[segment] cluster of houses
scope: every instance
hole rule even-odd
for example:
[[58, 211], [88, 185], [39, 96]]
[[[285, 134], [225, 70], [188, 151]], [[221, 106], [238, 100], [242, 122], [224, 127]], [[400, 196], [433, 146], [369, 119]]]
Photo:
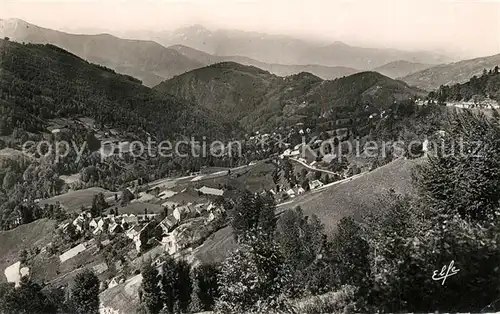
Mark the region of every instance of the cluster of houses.
[[[445, 106], [452, 107], [467, 108], [496, 109], [500, 108], [500, 107], [497, 101], [493, 99], [487, 98], [482, 99], [481, 97], [475, 98], [477, 99], [473, 99], [466, 101], [447, 101]], [[415, 102], [416, 104], [421, 106], [429, 104], [429, 100], [416, 99]]]
[[[65, 224], [60, 227], [65, 228], [71, 224], [80, 232], [86, 228], [95, 234], [101, 233], [107, 233], [112, 234], [121, 233], [133, 241], [137, 252], [141, 252], [142, 241], [150, 238], [141, 236], [143, 232], [147, 232], [149, 226], [154, 223], [156, 228], [161, 228], [163, 238], [160, 244], [168, 254], [172, 255], [177, 253], [181, 250], [187, 248], [193, 241], [192, 233], [189, 226], [190, 219], [198, 217], [198, 222], [207, 225], [214, 220], [224, 212], [224, 208], [211, 203], [193, 204], [190, 203], [183, 206], [179, 206], [173, 209], [169, 215], [159, 222], [157, 221], [158, 214], [146, 214], [136, 215], [132, 214], [114, 215], [109, 215], [105, 217], [95, 218], [91, 218], [89, 213], [85, 212], [81, 214], [71, 222]], [[61, 263], [66, 261], [83, 252], [96, 244], [93, 238], [90, 243], [82, 243], [66, 251], [59, 256]], [[99, 273], [108, 268], [103, 265], [98, 265], [94, 271]]]
[[92, 218], [91, 212], [87, 211], [79, 214], [72, 222], [67, 222], [60, 227], [64, 230], [71, 224], [74, 226], [77, 232], [82, 232], [88, 228], [94, 235], [105, 233], [113, 234], [122, 232], [130, 226], [146, 223], [159, 215], [158, 213], [142, 214], [119, 214], [121, 215], [109, 214], [107, 216]]
[[[293, 198], [306, 192], [306, 190], [302, 187], [298, 186], [300, 187], [297, 187], [291, 188], [286, 191], [286, 194], [291, 198]], [[309, 188], [310, 190], [314, 190], [320, 188], [325, 184], [319, 180], [314, 180], [310, 182], [309, 183]], [[274, 192], [272, 191], [271, 191], [272, 193]]]
[[175, 208], [172, 214], [167, 216], [164, 220], [161, 221], [159, 225], [163, 230], [163, 235], [162, 244], [169, 255], [172, 255], [185, 248], [191, 243], [191, 235], [187, 232], [188, 228], [184, 228], [180, 223], [190, 218], [204, 216], [204, 224], [209, 224], [224, 213], [225, 209], [221, 206], [217, 206], [213, 203], [195, 204], [190, 204]]

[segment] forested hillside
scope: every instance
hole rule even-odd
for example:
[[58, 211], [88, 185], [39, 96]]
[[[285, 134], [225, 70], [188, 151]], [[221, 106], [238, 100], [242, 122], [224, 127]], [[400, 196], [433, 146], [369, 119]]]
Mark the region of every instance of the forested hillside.
[[481, 76], [473, 76], [469, 81], [462, 84], [455, 84], [450, 86], [446, 85], [441, 86], [436, 92], [432, 92], [428, 95], [431, 99], [435, 99], [440, 102], [451, 101], [468, 101], [472, 100], [478, 103], [487, 98], [498, 101], [500, 101], [500, 76], [499, 67], [497, 66], [489, 70], [484, 69]]
[[317, 119], [321, 116], [327, 117], [350, 118], [353, 112], [368, 116], [373, 112], [382, 111], [394, 102], [411, 98], [417, 95], [423, 95], [419, 90], [411, 88], [402, 82], [393, 80], [375, 72], [362, 72], [340, 79], [325, 81], [316, 76], [305, 72], [283, 78], [257, 68], [230, 62], [225, 62], [192, 71], [164, 82], [154, 89], [198, 103], [202, 107], [221, 114], [229, 121], [239, 121], [246, 130], [253, 130], [288, 125]]
[[181, 134], [214, 136], [231, 134], [228, 125], [220, 124], [215, 115], [201, 108], [166, 95], [162, 95], [142, 85], [134, 78], [117, 74], [112, 70], [89, 63], [57, 47], [50, 45], [24, 45], [0, 39], [0, 113], [0, 135], [10, 135], [14, 129], [19, 128], [32, 132], [44, 130], [45, 119], [68, 117], [92, 117], [99, 123], [135, 132], [145, 131], [154, 134], [174, 137]]

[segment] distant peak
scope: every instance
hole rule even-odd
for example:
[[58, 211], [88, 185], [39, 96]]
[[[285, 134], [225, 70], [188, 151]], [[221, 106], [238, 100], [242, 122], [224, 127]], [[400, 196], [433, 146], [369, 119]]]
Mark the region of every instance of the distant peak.
[[332, 43], [331, 46], [344, 47], [349, 47], [349, 45], [348, 45], [343, 42], [339, 41], [336, 41]]

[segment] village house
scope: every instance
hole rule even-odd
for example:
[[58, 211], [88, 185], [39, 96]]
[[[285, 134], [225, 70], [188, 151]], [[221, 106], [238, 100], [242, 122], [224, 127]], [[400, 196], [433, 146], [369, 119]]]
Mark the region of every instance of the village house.
[[105, 218], [98, 218], [100, 219], [96, 220], [96, 225], [98, 225], [94, 228], [91, 226], [91, 230], [93, 229], [93, 234], [98, 234], [104, 232], [104, 227], [107, 221], [108, 223], [109, 221], [109, 219]]
[[158, 197], [162, 200], [164, 200], [168, 198], [172, 197], [177, 194], [177, 192], [169, 190], [166, 190], [157, 195], [159, 196]]
[[76, 246], [65, 252], [59, 256], [60, 260], [61, 263], [65, 262], [65, 261], [74, 257], [80, 253], [86, 250], [86, 246], [84, 244], [80, 244]]
[[179, 204], [179, 203], [174, 202], [170, 201], [167, 201], [163, 203], [162, 202], [161, 206], [172, 209], [180, 205]]
[[173, 255], [178, 252], [179, 249], [177, 244], [176, 237], [172, 234], [168, 234], [162, 238], [162, 244], [166, 253], [170, 255]]
[[112, 288], [118, 285], [119, 283], [119, 281], [117, 277], [113, 277], [108, 284], [108, 289]]
[[199, 203], [201, 204], [196, 204], [194, 207], [195, 210], [198, 215], [200, 215], [204, 213], [207, 209], [209, 205], [206, 203]]
[[82, 232], [84, 226], [85, 220], [82, 216], [78, 216], [78, 217], [74, 219], [72, 223], [75, 227], [78, 232]]
[[160, 222], [159, 226], [163, 229], [164, 234], [168, 233], [174, 229], [177, 224], [177, 222], [174, 216], [172, 215], [167, 216], [164, 220]]
[[95, 230], [98, 226], [98, 220], [94, 218], [90, 221], [89, 226], [91, 230]]
[[151, 223], [148, 223], [141, 227], [140, 226], [136, 226], [130, 229], [125, 233], [127, 237], [133, 240], [135, 244], [137, 252], [140, 252], [142, 243], [141, 239], [141, 235], [146, 229], [149, 225]]
[[134, 225], [136, 226], [133, 226], [126, 231], [125, 234], [129, 239], [134, 240], [134, 239], [139, 233], [141, 231], [142, 227], [138, 225]]
[[98, 275], [103, 273], [108, 270], [108, 265], [104, 262], [101, 263], [92, 267], [94, 273]]
[[121, 217], [121, 223], [122, 225], [127, 224], [130, 226], [138, 224], [139, 221], [137, 216], [133, 214], [123, 214]]
[[108, 229], [110, 234], [114, 234], [119, 233], [123, 231], [123, 227], [119, 224], [113, 221], [114, 222], [110, 224]]
[[153, 219], [159, 215], [156, 213], [149, 213], [147, 214], [141, 214], [137, 215], [137, 216], [139, 223], [141, 223], [149, 221]]
[[313, 190], [321, 187], [325, 184], [319, 180], [314, 180], [309, 183], [310, 190]]
[[193, 227], [186, 225], [184, 225], [177, 228], [162, 238], [162, 244], [166, 252], [170, 255], [176, 254], [181, 250], [186, 248], [190, 245], [193, 238], [193, 234], [191, 228]]
[[194, 217], [196, 212], [194, 208], [193, 208], [191, 204], [187, 204], [189, 205], [180, 206], [175, 208], [173, 212], [173, 215], [174, 217], [177, 221], [178, 222], [185, 219], [189, 218]]

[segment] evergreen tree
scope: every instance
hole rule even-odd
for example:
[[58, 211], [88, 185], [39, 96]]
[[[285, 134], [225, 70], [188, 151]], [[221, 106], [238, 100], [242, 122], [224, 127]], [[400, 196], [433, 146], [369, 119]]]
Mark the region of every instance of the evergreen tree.
[[175, 307], [176, 312], [186, 312], [189, 308], [192, 290], [192, 284], [190, 274], [190, 266], [187, 262], [183, 260], [178, 260], [175, 265], [175, 273], [176, 277], [174, 282], [173, 291], [174, 299], [176, 300]]
[[140, 293], [140, 300], [146, 310], [148, 314], [155, 314], [159, 313], [163, 306], [161, 298], [161, 289], [159, 284], [160, 280], [159, 274], [157, 269], [153, 266], [151, 262], [147, 262], [142, 266], [141, 272], [143, 279], [141, 286]]
[[37, 284], [33, 282], [27, 277], [22, 277], [19, 288], [15, 288], [9, 284], [4, 284], [0, 285], [0, 313], [27, 314], [33, 313], [40, 314], [57, 313], [58, 308], [63, 304], [52, 304], [42, 292], [42, 288]]
[[218, 296], [218, 289], [217, 278], [218, 272], [217, 268], [213, 265], [207, 264], [209, 265], [201, 265], [193, 269], [191, 273], [192, 281], [193, 285], [191, 301], [191, 311], [195, 312], [208, 311], [212, 311], [215, 303], [215, 301]]
[[337, 273], [338, 278], [340, 285], [353, 285], [357, 287], [361, 287], [366, 285], [366, 280], [370, 277], [369, 270], [369, 246], [367, 242], [364, 238], [361, 229], [355, 221], [351, 217], [347, 217], [340, 220], [337, 231], [333, 238], [331, 245], [332, 261]]
[[125, 206], [129, 204], [131, 200], [135, 199], [134, 198], [134, 196], [131, 191], [127, 188], [125, 188], [122, 192], [121, 202], [121, 206]]
[[285, 289], [288, 285], [291, 275], [279, 251], [278, 247], [274, 245], [260, 241], [258, 236], [254, 241], [248, 240], [223, 263], [221, 273], [218, 279], [220, 290], [220, 296], [217, 301], [215, 308], [216, 312], [229, 313], [243, 313], [257, 311], [264, 313], [275, 311], [289, 311], [290, 309], [285, 297], [286, 293]]
[[422, 195], [430, 202], [431, 208], [448, 213], [457, 213], [463, 218], [478, 220], [490, 220], [493, 213], [500, 203], [500, 127], [498, 122], [492, 121], [482, 115], [477, 115], [471, 112], [466, 111], [452, 115], [449, 122], [450, 126], [445, 135], [433, 146], [437, 148], [435, 155], [430, 156], [427, 163], [420, 166], [415, 174], [415, 181]]
[[255, 232], [259, 228], [259, 236], [265, 237], [268, 241], [272, 236], [275, 226], [275, 217], [274, 219], [275, 206], [274, 201], [271, 196], [267, 194], [263, 196], [259, 194], [254, 194], [249, 191], [244, 191], [232, 211], [232, 226], [236, 236], [239, 239], [251, 232]]
[[99, 313], [99, 281], [96, 275], [92, 271], [86, 270], [83, 272], [78, 274], [75, 278], [73, 288], [72, 286], [70, 294], [71, 296], [71, 304], [73, 308], [74, 313], [79, 314], [95, 314]]
[[174, 314], [176, 300], [174, 294], [174, 289], [175, 283], [177, 279], [176, 270], [176, 261], [168, 255], [162, 267], [162, 275], [161, 282], [162, 288], [161, 293], [161, 297], [163, 305], [163, 311], [167, 314]]
[[98, 217], [102, 216], [103, 211], [108, 207], [108, 205], [105, 200], [104, 194], [102, 193], [98, 193], [100, 194], [95, 195], [93, 199], [91, 210], [92, 217]]

